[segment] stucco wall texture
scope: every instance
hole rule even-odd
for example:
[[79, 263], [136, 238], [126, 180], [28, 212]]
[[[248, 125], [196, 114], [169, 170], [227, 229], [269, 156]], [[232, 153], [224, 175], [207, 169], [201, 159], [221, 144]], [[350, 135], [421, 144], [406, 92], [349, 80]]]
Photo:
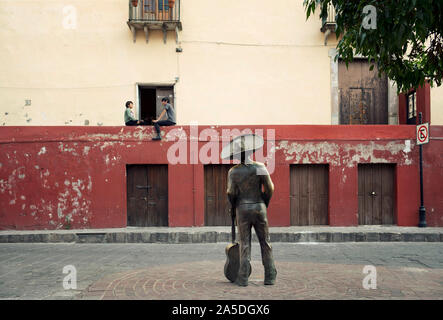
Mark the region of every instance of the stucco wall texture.
[[[127, 219], [126, 165], [131, 164], [168, 164], [168, 223], [170, 227], [204, 225], [204, 165], [210, 162], [205, 160], [204, 155], [210, 157], [208, 145], [220, 151], [225, 139], [229, 140], [231, 133], [237, 134], [246, 129], [262, 135], [266, 141], [261, 158], [267, 165], [275, 185], [275, 192], [268, 211], [270, 226], [290, 226], [290, 166], [294, 164], [329, 164], [329, 178], [328, 222], [332, 226], [345, 226], [358, 225], [358, 163], [395, 163], [395, 219], [398, 226], [414, 226], [418, 225], [419, 191], [419, 158], [414, 126], [357, 126], [301, 125], [297, 126], [200, 126], [194, 135], [197, 139], [190, 139], [193, 129], [187, 126], [164, 127], [165, 138], [160, 142], [151, 140], [153, 128], [146, 127], [0, 127], [0, 229], [48, 229], [125, 227]], [[443, 199], [441, 195], [443, 176], [443, 126], [431, 126], [431, 142], [424, 146], [424, 187], [428, 226], [443, 226]], [[189, 156], [193, 152], [200, 155], [195, 161]], [[216, 154], [211, 163], [217, 163], [219, 159]]]
[[[174, 86], [174, 91], [178, 124], [188, 125], [194, 121], [209, 125], [306, 124], [331, 124], [331, 66], [328, 51], [336, 45], [335, 35], [331, 35], [325, 47], [320, 19], [312, 18], [306, 21], [302, 1], [232, 0], [215, 1], [199, 0], [181, 0], [181, 20], [184, 28], [179, 34], [179, 42], [175, 43], [175, 32], [169, 32], [167, 43], [163, 43], [161, 31], [152, 31], [147, 44], [143, 32], [138, 32], [136, 44], [126, 23], [128, 19], [128, 1], [122, 0], [61, 0], [57, 1], [41, 0], [26, 1], [4, 0], [0, 3], [0, 32], [2, 71], [0, 75], [0, 126], [54, 126], [67, 125], [116, 126], [123, 125], [124, 102], [128, 100], [137, 101], [137, 83]], [[433, 124], [443, 124], [442, 90], [432, 90]], [[75, 28], [66, 28], [66, 21], [73, 18], [75, 11]], [[175, 51], [177, 47], [184, 49], [180, 54]]]

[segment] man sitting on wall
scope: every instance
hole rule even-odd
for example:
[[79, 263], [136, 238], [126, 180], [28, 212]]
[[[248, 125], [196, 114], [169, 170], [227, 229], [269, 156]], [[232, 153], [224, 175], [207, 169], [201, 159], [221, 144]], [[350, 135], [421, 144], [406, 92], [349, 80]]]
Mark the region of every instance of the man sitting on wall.
[[[158, 119], [152, 121], [154, 124], [157, 133], [157, 137], [155, 137], [151, 140], [161, 140], [160, 127], [161, 126], [171, 126], [176, 124], [176, 119], [174, 107], [170, 104], [169, 98], [165, 97], [163, 98], [162, 99], [162, 104], [164, 108]], [[165, 113], [167, 113], [167, 119], [165, 120], [161, 120]]]
[[127, 126], [147, 125], [149, 125], [150, 124], [146, 121], [142, 120], [137, 120], [135, 117], [133, 110], [133, 102], [131, 101], [127, 101], [126, 104], [126, 109], [124, 115], [124, 119], [126, 127]]

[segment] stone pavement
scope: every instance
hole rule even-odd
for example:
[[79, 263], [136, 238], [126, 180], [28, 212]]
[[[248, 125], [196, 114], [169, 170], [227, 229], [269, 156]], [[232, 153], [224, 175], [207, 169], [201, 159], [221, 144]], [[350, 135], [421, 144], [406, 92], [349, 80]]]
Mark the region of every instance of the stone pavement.
[[[183, 299], [187, 300], [212, 299], [234, 300], [241, 299], [431, 299], [443, 299], [443, 244], [439, 242], [383, 242], [299, 243], [277, 242], [272, 244], [278, 274], [276, 286], [264, 286], [260, 250], [256, 242], [252, 247], [252, 272], [249, 286], [245, 288], [236, 286], [223, 277], [226, 243], [180, 244], [143, 243], [103, 244], [54, 243], [0, 243], [0, 299], [122, 299]], [[63, 280], [66, 275], [62, 271], [67, 264], [76, 267], [77, 289], [68, 290], [63, 289]], [[365, 289], [362, 284], [366, 275], [363, 270], [366, 265], [374, 266], [376, 273], [376, 289]]]
[[[8, 230], [0, 231], [0, 243], [57, 243], [61, 242], [88, 243], [208, 243], [227, 242], [231, 240], [230, 227], [176, 227], [172, 228], [164, 227], [150, 227], [144, 228], [128, 227], [123, 228], [64, 230], [36, 230], [22, 231]], [[271, 242], [394, 242], [443, 242], [443, 227], [431, 227], [423, 228], [413, 227], [377, 226], [338, 227], [322, 226], [310, 226], [270, 227]], [[258, 241], [255, 234], [253, 231], [253, 241]]]
[[274, 286], [267, 286], [263, 284], [264, 277], [262, 273], [263, 267], [257, 260], [252, 263], [252, 272], [248, 287], [240, 287], [229, 282], [223, 275], [224, 260], [219, 261], [205, 261], [180, 264], [128, 271], [109, 275], [91, 285], [79, 295], [77, 299], [101, 299], [106, 300], [147, 299], [151, 300], [166, 299], [195, 300], [227, 300], [300, 299], [443, 299], [443, 269], [427, 270], [419, 268], [394, 268], [376, 267], [377, 279], [375, 289], [364, 289], [363, 284], [363, 265], [286, 262], [277, 262], [278, 278]]

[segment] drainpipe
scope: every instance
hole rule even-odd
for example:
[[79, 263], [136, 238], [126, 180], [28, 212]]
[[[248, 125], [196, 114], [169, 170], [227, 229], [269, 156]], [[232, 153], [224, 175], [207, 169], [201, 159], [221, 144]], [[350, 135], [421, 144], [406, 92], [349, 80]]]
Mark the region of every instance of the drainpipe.
[[327, 39], [330, 34], [331, 34], [331, 30], [329, 29], [327, 29], [325, 33], [324, 44], [326, 47], [327, 43]]

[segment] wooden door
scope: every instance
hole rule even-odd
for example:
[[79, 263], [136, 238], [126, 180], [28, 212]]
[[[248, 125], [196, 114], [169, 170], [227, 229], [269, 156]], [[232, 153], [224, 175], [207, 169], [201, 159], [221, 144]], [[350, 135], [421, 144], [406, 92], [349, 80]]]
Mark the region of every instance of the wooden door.
[[338, 69], [339, 87], [340, 124], [388, 124], [388, 95], [387, 86], [388, 84], [386, 76], [378, 77], [378, 70], [376, 66], [370, 72], [368, 60], [359, 59], [348, 64], [348, 69], [343, 61], [339, 61]]
[[369, 117], [373, 112], [373, 104], [372, 106], [373, 94], [374, 94], [373, 89], [369, 88], [350, 88], [346, 91], [347, 93], [347, 100], [344, 104], [350, 107], [342, 109], [344, 110], [343, 116], [347, 118], [344, 119], [350, 121], [346, 124], [369, 124]]
[[167, 165], [127, 165], [127, 225], [143, 227], [152, 226], [168, 226], [168, 170]]
[[328, 191], [329, 187], [328, 180], [328, 165], [291, 165], [290, 170], [290, 217], [291, 225], [328, 225]]
[[234, 165], [228, 164], [221, 164], [217, 165], [205, 165], [204, 168], [205, 190], [205, 226], [227, 226], [231, 225], [230, 204], [226, 191], [227, 191], [227, 177], [229, 169]]
[[358, 221], [360, 225], [370, 225], [395, 224], [394, 209], [395, 199], [394, 192], [395, 165], [389, 164], [362, 164], [358, 166], [358, 188], [359, 210]]

